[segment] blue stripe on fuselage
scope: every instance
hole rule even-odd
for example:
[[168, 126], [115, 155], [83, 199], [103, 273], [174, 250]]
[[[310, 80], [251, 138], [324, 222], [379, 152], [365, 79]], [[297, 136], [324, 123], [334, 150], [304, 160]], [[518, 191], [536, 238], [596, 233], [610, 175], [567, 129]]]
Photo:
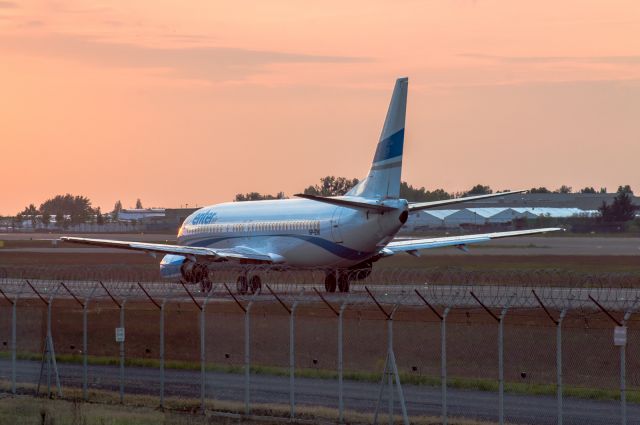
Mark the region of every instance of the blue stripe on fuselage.
[[402, 129], [397, 132], [379, 142], [377, 147], [373, 162], [375, 163], [381, 161], [393, 158], [399, 156], [403, 155], [404, 129]]
[[[277, 234], [275, 235], [262, 235], [265, 237], [289, 237], [303, 240], [324, 249], [341, 258], [349, 260], [362, 260], [369, 257], [374, 253], [358, 251], [350, 248], [316, 236], [288, 234]], [[203, 239], [193, 242], [186, 242], [185, 245], [187, 246], [208, 247], [221, 241], [229, 239], [245, 238], [248, 236], [226, 236], [228, 237], [209, 238]]]

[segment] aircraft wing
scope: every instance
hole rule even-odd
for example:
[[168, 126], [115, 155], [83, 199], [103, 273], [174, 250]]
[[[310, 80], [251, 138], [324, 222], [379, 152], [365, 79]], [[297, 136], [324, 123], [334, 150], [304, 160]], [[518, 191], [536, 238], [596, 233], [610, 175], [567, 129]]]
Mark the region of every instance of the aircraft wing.
[[449, 199], [445, 200], [424, 202], [416, 203], [409, 203], [408, 208], [410, 212], [418, 211], [427, 209], [449, 205], [466, 202], [480, 200], [497, 197], [501, 197], [526, 192], [526, 190], [520, 190], [518, 191], [504, 192], [473, 196]]
[[251, 262], [260, 263], [270, 263], [277, 262], [268, 254], [259, 252], [253, 249], [246, 247], [241, 247], [225, 249], [220, 249], [201, 247], [160, 244], [152, 243], [134, 242], [113, 240], [72, 237], [61, 237], [60, 240], [67, 242], [111, 248], [116, 248], [141, 251], [154, 254], [159, 253], [178, 255], [211, 262], [226, 261]]
[[538, 229], [511, 231], [459, 236], [441, 237], [434, 238], [395, 240], [391, 242], [382, 249], [383, 256], [388, 256], [400, 252], [406, 252], [414, 256], [418, 256], [417, 250], [437, 248], [450, 246], [463, 247], [469, 244], [481, 243], [500, 238], [522, 236], [564, 230], [561, 228], [542, 228]]

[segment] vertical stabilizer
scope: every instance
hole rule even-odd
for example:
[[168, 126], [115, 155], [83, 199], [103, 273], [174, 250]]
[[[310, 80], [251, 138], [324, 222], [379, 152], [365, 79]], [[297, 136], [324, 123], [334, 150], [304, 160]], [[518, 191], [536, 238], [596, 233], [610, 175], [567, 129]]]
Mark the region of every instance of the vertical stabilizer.
[[380, 139], [374, 157], [370, 171], [367, 177], [347, 193], [347, 195], [378, 199], [393, 198], [398, 198], [400, 189], [404, 135], [408, 82], [408, 78], [398, 78], [396, 82]]

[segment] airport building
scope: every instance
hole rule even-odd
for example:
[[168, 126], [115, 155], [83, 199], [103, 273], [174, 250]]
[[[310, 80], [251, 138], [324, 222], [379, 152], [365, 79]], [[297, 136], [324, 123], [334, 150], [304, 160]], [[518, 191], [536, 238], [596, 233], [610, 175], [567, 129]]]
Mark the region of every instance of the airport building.
[[527, 208], [468, 208], [456, 210], [424, 210], [410, 214], [406, 224], [403, 228], [404, 231], [419, 231], [435, 229], [442, 229], [483, 227], [494, 225], [498, 227], [512, 224], [518, 220], [524, 221], [542, 218], [563, 219], [575, 217], [597, 217], [600, 213], [596, 210], [584, 210], [577, 208], [525, 207]]

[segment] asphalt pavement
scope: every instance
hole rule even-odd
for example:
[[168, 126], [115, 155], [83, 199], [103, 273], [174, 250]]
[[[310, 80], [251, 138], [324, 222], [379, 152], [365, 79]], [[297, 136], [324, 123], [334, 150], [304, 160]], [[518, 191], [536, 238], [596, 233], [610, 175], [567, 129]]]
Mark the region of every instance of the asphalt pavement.
[[[505, 394], [505, 420], [510, 423], [543, 425], [557, 423], [557, 401], [555, 396], [538, 396]], [[449, 415], [471, 419], [498, 421], [498, 398], [497, 393], [449, 388], [447, 394]], [[620, 422], [620, 402], [564, 398], [564, 424], [583, 424], [608, 425]], [[337, 381], [328, 379], [295, 378], [295, 399], [297, 405], [337, 408]], [[257, 403], [274, 403], [287, 405], [289, 401], [289, 377], [252, 374], [250, 389], [251, 401]], [[439, 416], [441, 412], [441, 387], [402, 385], [409, 415]], [[244, 374], [208, 372], [206, 376], [206, 395], [208, 399], [242, 402], [244, 398]], [[375, 409], [379, 391], [379, 384], [344, 380], [344, 401], [346, 409], [372, 413]], [[166, 369], [165, 396], [200, 398], [200, 371]], [[159, 395], [159, 370], [154, 368], [126, 367], [125, 372], [125, 394], [136, 394]], [[119, 368], [115, 366], [93, 366], [89, 367], [89, 388], [115, 391], [119, 390]], [[81, 388], [82, 376], [82, 366], [77, 364], [58, 364], [62, 386]], [[18, 361], [16, 374], [18, 383], [37, 383], [40, 372], [40, 362], [30, 361]], [[628, 424], [640, 424], [640, 405], [629, 403], [627, 407]], [[0, 360], [0, 379], [11, 380], [11, 363], [7, 360]], [[380, 409], [387, 411], [386, 392]], [[400, 408], [396, 402], [396, 412], [400, 415]], [[42, 383], [46, 386], [46, 379], [43, 375]]]

